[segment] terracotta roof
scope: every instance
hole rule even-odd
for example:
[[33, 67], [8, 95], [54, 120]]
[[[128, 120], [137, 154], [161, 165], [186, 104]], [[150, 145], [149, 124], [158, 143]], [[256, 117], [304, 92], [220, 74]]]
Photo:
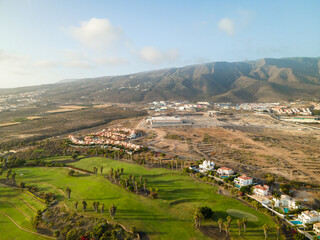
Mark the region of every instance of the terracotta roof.
[[268, 188], [264, 187], [268, 185], [260, 186], [262, 185], [257, 185], [255, 186], [254, 187], [254, 188], [259, 189], [264, 191], [268, 191]]
[[218, 169], [225, 170], [233, 170], [230, 168], [226, 167], [222, 167]]
[[240, 178], [238, 179], [249, 180], [254, 178], [248, 177], [247, 175], [243, 175], [237, 178]]

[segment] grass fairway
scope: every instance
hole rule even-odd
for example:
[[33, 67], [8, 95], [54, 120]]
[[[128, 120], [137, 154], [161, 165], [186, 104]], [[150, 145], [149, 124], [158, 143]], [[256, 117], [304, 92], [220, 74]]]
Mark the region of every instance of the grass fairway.
[[[35, 230], [31, 224], [31, 218], [36, 215], [35, 210], [44, 208], [42, 204], [38, 203], [37, 201], [27, 194], [19, 190], [14, 189], [0, 185], [0, 211], [6, 214], [10, 217], [21, 227], [27, 230], [35, 232]], [[41, 240], [46, 238], [29, 233], [19, 229], [8, 217], [0, 213], [0, 239], [20, 240], [31, 239]]]
[[[22, 168], [16, 169], [18, 182], [23, 181], [30, 185], [38, 186], [41, 191], [53, 191], [59, 195], [59, 199], [65, 203], [69, 209], [74, 210], [73, 202], [78, 201], [81, 210], [81, 200], [86, 200], [88, 204], [88, 210], [87, 214], [95, 216], [102, 216], [92, 211], [92, 201], [98, 201], [105, 205], [106, 213], [103, 215], [110, 220], [107, 210], [113, 202], [117, 208], [116, 216], [114, 221], [122, 224], [128, 228], [135, 226], [138, 231], [143, 231], [147, 233], [150, 239], [209, 239], [199, 231], [193, 228], [193, 219], [192, 215], [197, 207], [206, 205], [212, 208], [215, 213], [215, 221], [203, 224], [212, 224], [217, 225], [216, 220], [221, 217], [225, 219], [229, 214], [225, 211], [231, 208], [245, 212], [256, 217], [257, 221], [253, 222], [249, 221], [247, 225], [247, 233], [240, 237], [235, 223], [236, 217], [232, 217], [233, 221], [231, 225], [231, 235], [232, 239], [249, 239], [247, 240], [264, 239], [262, 224], [267, 223], [274, 226], [271, 218], [262, 214], [234, 199], [223, 196], [216, 193], [216, 188], [210, 185], [196, 181], [192, 178], [181, 173], [164, 169], [148, 169], [142, 166], [108, 159], [100, 157], [85, 158], [71, 165], [88, 170], [92, 170], [94, 166], [98, 167], [100, 172], [100, 166], [104, 167], [103, 173], [107, 174], [110, 168], [124, 168], [124, 178], [131, 173], [139, 180], [140, 175], [148, 181], [147, 187], [159, 188], [159, 199], [151, 199], [131, 193], [116, 185], [112, 184], [101, 175], [93, 176], [82, 174], [75, 176], [68, 176], [68, 169], [64, 168], [44, 168], [40, 167], [30, 168]], [[66, 186], [72, 189], [70, 201], [65, 199], [59, 189], [65, 190]], [[275, 238], [275, 232], [273, 226], [270, 230], [270, 239]]]

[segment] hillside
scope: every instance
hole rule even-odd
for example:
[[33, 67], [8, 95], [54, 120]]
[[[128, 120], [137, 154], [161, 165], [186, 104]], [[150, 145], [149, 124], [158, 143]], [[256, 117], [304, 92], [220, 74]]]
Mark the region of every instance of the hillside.
[[24, 88], [5, 90], [0, 90], [0, 94], [17, 92], [35, 89], [50, 89], [46, 97], [50, 100], [66, 101], [97, 102], [150, 102], [156, 100], [203, 100], [223, 102], [227, 101], [238, 102], [263, 102], [285, 100], [300, 98], [320, 97], [320, 58], [287, 58], [277, 59], [267, 58], [262, 60], [243, 62], [216, 62], [204, 64], [193, 65], [180, 68], [173, 68], [139, 73], [121, 76], [86, 79], [77, 80], [60, 83]]

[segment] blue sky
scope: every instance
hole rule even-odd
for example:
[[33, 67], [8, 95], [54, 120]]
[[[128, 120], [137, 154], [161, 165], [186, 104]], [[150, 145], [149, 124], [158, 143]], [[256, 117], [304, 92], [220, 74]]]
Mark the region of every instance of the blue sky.
[[233, 61], [254, 60], [266, 57], [320, 57], [320, 0], [300, 1], [213, 1], [156, 1], [150, 0], [140, 1], [126, 0], [109, 1], [37, 0], [0, 0], [0, 88], [52, 83], [64, 79], [82, 78], [124, 74], [169, 67], [178, 67], [193, 64], [215, 61]]

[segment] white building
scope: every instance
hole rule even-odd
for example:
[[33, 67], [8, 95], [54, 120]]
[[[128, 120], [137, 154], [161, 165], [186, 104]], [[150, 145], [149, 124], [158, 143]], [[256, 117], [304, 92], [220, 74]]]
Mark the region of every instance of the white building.
[[202, 172], [213, 171], [214, 169], [215, 163], [212, 161], [206, 160], [201, 164], [199, 166], [200, 172]]
[[251, 185], [253, 182], [253, 178], [247, 176], [247, 175], [243, 175], [234, 179], [235, 184], [239, 186], [241, 189], [241, 187]]
[[151, 124], [152, 125], [167, 125], [178, 124], [182, 124], [183, 122], [179, 117], [163, 116], [155, 116], [148, 119], [147, 118], [147, 122]]
[[313, 231], [316, 233], [314, 234], [320, 235], [320, 222], [318, 223], [313, 224]]
[[317, 211], [313, 210], [312, 211], [306, 210], [308, 211], [303, 211], [302, 213], [298, 215], [298, 219], [304, 223], [305, 224], [309, 224], [314, 223], [320, 221], [320, 215]]
[[270, 189], [268, 185], [257, 185], [253, 187], [253, 193], [259, 196], [266, 196], [270, 195]]
[[273, 198], [273, 200], [275, 204], [274, 206], [277, 207], [286, 207], [291, 209], [295, 209], [299, 208], [299, 207], [296, 200], [287, 195], [281, 195], [281, 198], [279, 199]]
[[217, 172], [220, 176], [229, 176], [234, 174], [234, 171], [230, 168], [224, 167], [222, 167], [218, 169]]

